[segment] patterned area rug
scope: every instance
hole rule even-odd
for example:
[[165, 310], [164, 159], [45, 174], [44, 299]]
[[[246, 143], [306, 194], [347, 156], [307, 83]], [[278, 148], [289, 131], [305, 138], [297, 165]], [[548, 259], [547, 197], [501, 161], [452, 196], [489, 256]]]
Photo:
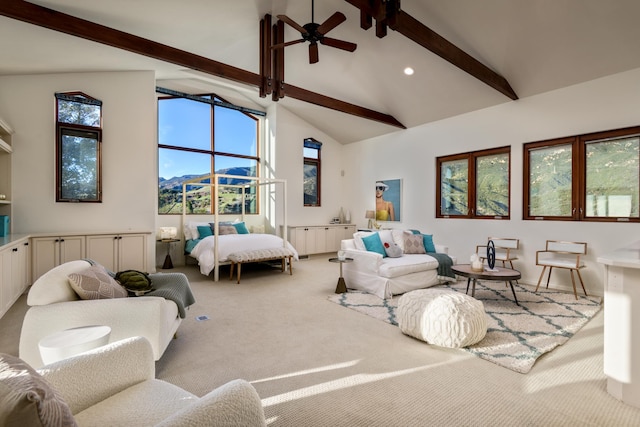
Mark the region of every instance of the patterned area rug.
[[[514, 303], [511, 289], [502, 282], [477, 282], [475, 297], [483, 302], [488, 319], [488, 329], [485, 338], [476, 344], [462, 349], [479, 357], [520, 373], [526, 373], [530, 371], [538, 357], [564, 343], [586, 324], [601, 309], [601, 297], [578, 296], [578, 300], [571, 294], [542, 289], [535, 293], [533, 287], [518, 284], [514, 284], [520, 307]], [[399, 296], [389, 300], [382, 300], [374, 295], [356, 291], [349, 291], [348, 293], [330, 295], [328, 300], [397, 326], [395, 312]], [[437, 286], [465, 293], [467, 284], [465, 280], [450, 284]]]

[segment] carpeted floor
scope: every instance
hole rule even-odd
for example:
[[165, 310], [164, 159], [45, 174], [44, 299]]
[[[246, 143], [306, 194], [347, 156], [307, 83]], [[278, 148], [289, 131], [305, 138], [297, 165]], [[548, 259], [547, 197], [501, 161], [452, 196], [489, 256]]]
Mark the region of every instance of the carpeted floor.
[[[463, 349], [479, 357], [520, 373], [528, 373], [539, 357], [567, 341], [601, 309], [601, 298], [596, 296], [579, 296], [576, 300], [575, 295], [543, 288], [536, 292], [533, 286], [514, 284], [519, 304], [514, 304], [512, 291], [501, 282], [478, 282], [475, 297], [482, 302], [487, 318], [487, 334], [480, 342]], [[330, 295], [328, 300], [397, 326], [396, 310], [399, 298], [383, 300], [374, 295], [362, 292], [351, 291], [347, 293]], [[461, 281], [435, 286], [434, 289], [443, 289], [466, 293], [467, 281]]]
[[[640, 410], [617, 401], [606, 392], [606, 378], [603, 373], [603, 315], [601, 311], [566, 343], [540, 358], [527, 375], [514, 372], [455, 349], [437, 348], [403, 335], [398, 328], [327, 301], [327, 295], [336, 290], [337, 266], [327, 261], [328, 255], [295, 262], [293, 277], [275, 270], [244, 269], [241, 285], [225, 279], [217, 283], [200, 275], [195, 266], [177, 269], [188, 274], [197, 301], [188, 312], [178, 334], [156, 366], [158, 377], [201, 395], [234, 378], [245, 378], [255, 386], [263, 402], [269, 426], [640, 426]], [[0, 351], [15, 354], [25, 297], [0, 322]], [[195, 320], [201, 316], [208, 316], [208, 320]]]

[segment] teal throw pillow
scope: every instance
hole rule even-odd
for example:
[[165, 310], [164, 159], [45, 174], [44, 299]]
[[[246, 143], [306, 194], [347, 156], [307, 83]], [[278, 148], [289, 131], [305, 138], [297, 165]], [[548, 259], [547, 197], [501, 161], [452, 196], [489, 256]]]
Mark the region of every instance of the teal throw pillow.
[[213, 235], [212, 230], [210, 226], [197, 226], [197, 229], [199, 234], [199, 238], [203, 238], [208, 236], [212, 236]]
[[384, 257], [388, 256], [387, 255], [385, 249], [378, 233], [375, 233], [368, 236], [361, 238], [367, 251], [375, 252], [380, 254]]
[[432, 235], [422, 234], [423, 238], [425, 250], [427, 253], [431, 252], [435, 253], [436, 251], [435, 246], [433, 242], [433, 237]]
[[236, 228], [237, 234], [249, 234], [249, 231], [246, 226], [244, 222], [238, 222], [240, 223], [235, 223], [232, 225]]

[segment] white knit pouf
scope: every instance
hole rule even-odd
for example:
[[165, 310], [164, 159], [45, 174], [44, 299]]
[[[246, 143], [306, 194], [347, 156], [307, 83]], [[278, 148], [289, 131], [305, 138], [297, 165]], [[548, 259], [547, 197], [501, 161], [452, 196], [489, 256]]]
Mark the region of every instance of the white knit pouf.
[[399, 327], [404, 334], [412, 336], [428, 343], [444, 347], [456, 348], [469, 346], [478, 342], [484, 338], [487, 330], [487, 320], [482, 302], [463, 293], [440, 289], [422, 289], [406, 293], [399, 298], [396, 316]]

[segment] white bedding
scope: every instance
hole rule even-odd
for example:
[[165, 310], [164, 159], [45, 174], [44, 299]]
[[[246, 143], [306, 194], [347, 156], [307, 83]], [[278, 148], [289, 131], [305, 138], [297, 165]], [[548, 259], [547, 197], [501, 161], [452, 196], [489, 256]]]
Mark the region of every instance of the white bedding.
[[[218, 236], [219, 247], [218, 251], [219, 263], [227, 262], [229, 254], [240, 251], [247, 250], [267, 249], [283, 246], [283, 241], [281, 237], [275, 235], [269, 234], [249, 233], [251, 234], [231, 234]], [[209, 275], [214, 268], [214, 254], [215, 236], [208, 236], [201, 240], [193, 249], [189, 255], [199, 260], [198, 261], [202, 275]], [[298, 254], [294, 247], [288, 242], [286, 242], [287, 247], [294, 253], [294, 258], [298, 261]]]

